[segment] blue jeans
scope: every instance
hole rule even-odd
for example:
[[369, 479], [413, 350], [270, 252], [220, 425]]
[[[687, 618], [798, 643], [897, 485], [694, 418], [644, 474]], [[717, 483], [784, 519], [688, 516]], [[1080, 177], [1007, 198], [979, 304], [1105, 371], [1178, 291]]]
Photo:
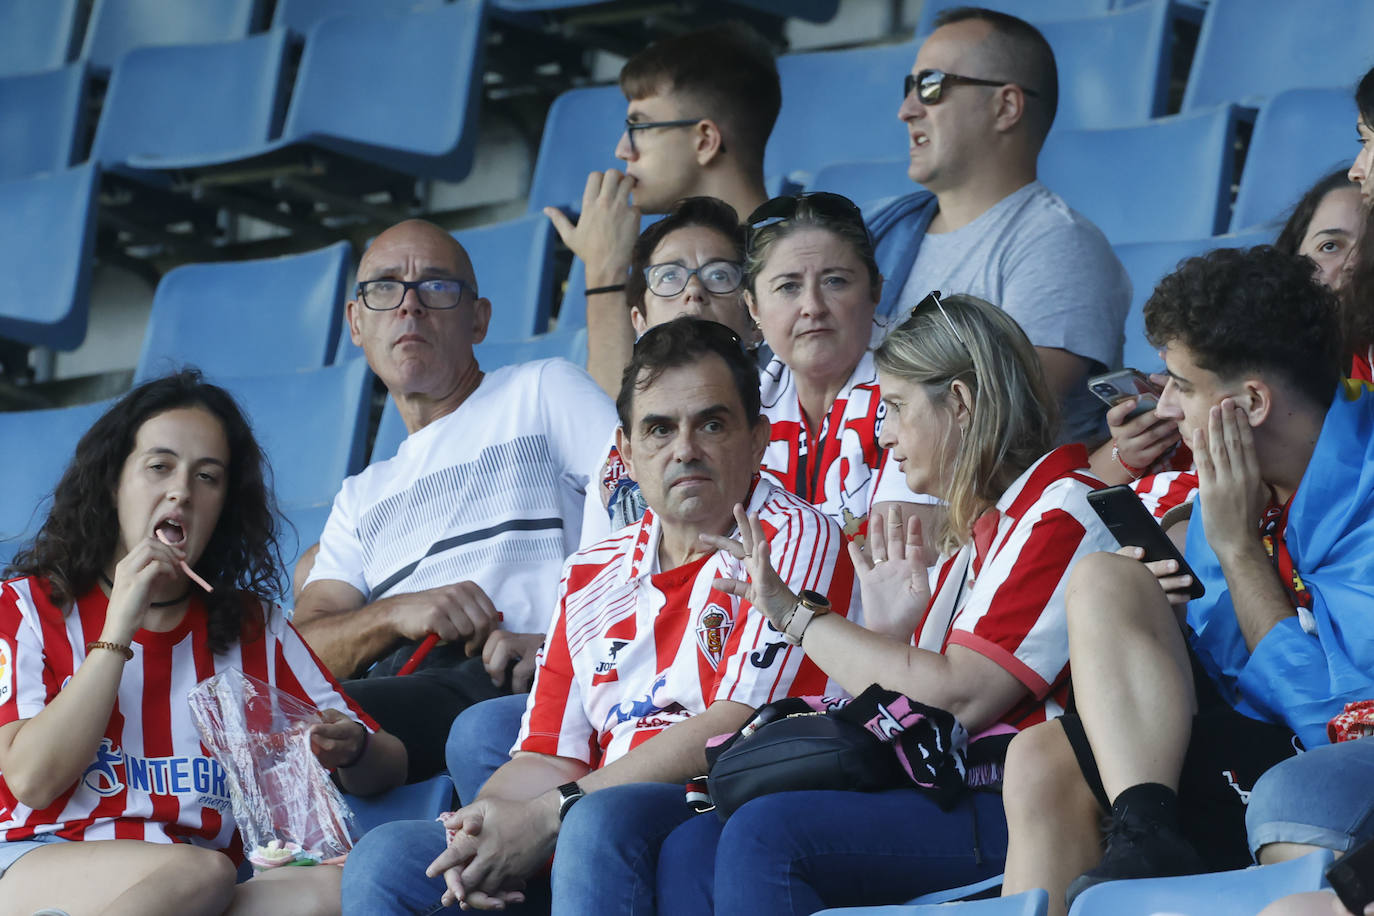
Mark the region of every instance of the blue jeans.
[[466, 805], [473, 801], [491, 774], [510, 759], [510, 751], [518, 736], [521, 721], [529, 694], [515, 694], [479, 702], [462, 711], [452, 722], [445, 748], [446, 763], [461, 804]]
[[901, 903], [923, 893], [972, 883], [1003, 872], [1008, 834], [1000, 795], [970, 792], [948, 813], [914, 790], [901, 789], [878, 793], [831, 791], [784, 792], [757, 798], [738, 809], [723, 826], [712, 814], [685, 823], [663, 843], [658, 872], [658, 904], [660, 914], [735, 916], [803, 915], [829, 907]]
[[1261, 846], [1278, 842], [1305, 844], [1345, 852], [1374, 837], [1374, 737], [1320, 747], [1281, 762], [1263, 774], [1251, 792], [1245, 819], [1251, 854], [1257, 854]]
[[609, 788], [588, 795], [569, 810], [559, 835], [551, 878], [555, 916], [573, 916], [625, 914], [629, 916], [646, 916], [655, 912], [655, 878], [659, 863], [659, 848], [665, 838], [694, 813], [685, 803], [684, 788], [678, 784], [641, 783]]

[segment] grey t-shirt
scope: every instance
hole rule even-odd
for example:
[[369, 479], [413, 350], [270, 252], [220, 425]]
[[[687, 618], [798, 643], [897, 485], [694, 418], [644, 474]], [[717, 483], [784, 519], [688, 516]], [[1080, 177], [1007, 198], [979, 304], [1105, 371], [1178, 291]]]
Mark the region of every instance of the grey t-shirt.
[[[1037, 180], [1004, 198], [967, 225], [948, 233], [927, 233], [892, 317], [898, 322], [933, 288], [947, 295], [962, 293], [985, 299], [1011, 313], [1035, 346], [1063, 349], [1092, 361], [1096, 372], [1119, 368], [1124, 338], [1124, 324], [1131, 300], [1131, 280], [1100, 230]], [[1064, 415], [1060, 440], [1092, 442], [1105, 434], [1105, 406], [1083, 386], [1061, 405]]]

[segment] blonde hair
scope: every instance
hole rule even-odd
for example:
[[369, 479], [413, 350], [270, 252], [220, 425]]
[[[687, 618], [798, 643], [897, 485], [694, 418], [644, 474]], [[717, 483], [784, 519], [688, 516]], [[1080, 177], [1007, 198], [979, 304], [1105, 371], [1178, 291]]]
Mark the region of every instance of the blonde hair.
[[1033, 346], [1017, 323], [998, 307], [972, 296], [955, 295], [942, 299], [943, 312], [932, 304], [918, 308], [875, 350], [875, 363], [881, 371], [922, 386], [934, 404], [952, 409], [952, 382], [960, 379], [972, 392], [968, 424], [948, 476], [946, 521], [936, 540], [941, 550], [952, 553], [971, 539], [974, 522], [1023, 472], [1054, 446], [1059, 413]]

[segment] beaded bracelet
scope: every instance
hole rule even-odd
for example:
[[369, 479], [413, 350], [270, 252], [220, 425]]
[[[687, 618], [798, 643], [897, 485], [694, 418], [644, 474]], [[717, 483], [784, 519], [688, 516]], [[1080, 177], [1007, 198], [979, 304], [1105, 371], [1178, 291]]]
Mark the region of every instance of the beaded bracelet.
[[1121, 455], [1117, 444], [1114, 439], [1112, 447], [1112, 458], [1122, 466], [1132, 478], [1137, 480], [1144, 476], [1148, 473], [1149, 469], [1138, 469], [1128, 464]]
[[134, 654], [130, 646], [108, 641], [94, 641], [86, 643], [85, 648], [88, 656], [93, 649], [107, 649], [122, 654], [127, 662], [134, 658]]

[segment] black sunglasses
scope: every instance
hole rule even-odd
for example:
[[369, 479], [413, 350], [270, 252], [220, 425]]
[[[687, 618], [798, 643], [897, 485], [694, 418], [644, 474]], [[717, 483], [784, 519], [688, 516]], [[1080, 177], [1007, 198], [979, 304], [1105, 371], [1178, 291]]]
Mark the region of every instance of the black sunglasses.
[[861, 229], [872, 246], [872, 240], [859, 207], [846, 197], [830, 192], [810, 192], [796, 195], [775, 197], [761, 205], [750, 215], [746, 223], [748, 230], [746, 242], [746, 252], [752, 251], [757, 233], [767, 227], [794, 219], [802, 202], [805, 201], [811, 210], [823, 217], [851, 224]]
[[[909, 97], [915, 88], [918, 92], [918, 97], [923, 104], [930, 105], [937, 104], [941, 101], [946, 84], [978, 85], [994, 87], [1006, 85], [1020, 85], [1006, 80], [1000, 81], [968, 77], [949, 73], [937, 69], [929, 68], [920, 70], [915, 74], [907, 74], [904, 78], [903, 100]], [[1024, 87], [1020, 87], [1025, 95], [1033, 97], [1040, 96], [1037, 91]]]
[[932, 305], [937, 309], [960, 344], [971, 354], [971, 350], [966, 340], [943, 305], [941, 298], [941, 291], [933, 290], [913, 307], [908, 316], [908, 320], [915, 317], [918, 313]]

